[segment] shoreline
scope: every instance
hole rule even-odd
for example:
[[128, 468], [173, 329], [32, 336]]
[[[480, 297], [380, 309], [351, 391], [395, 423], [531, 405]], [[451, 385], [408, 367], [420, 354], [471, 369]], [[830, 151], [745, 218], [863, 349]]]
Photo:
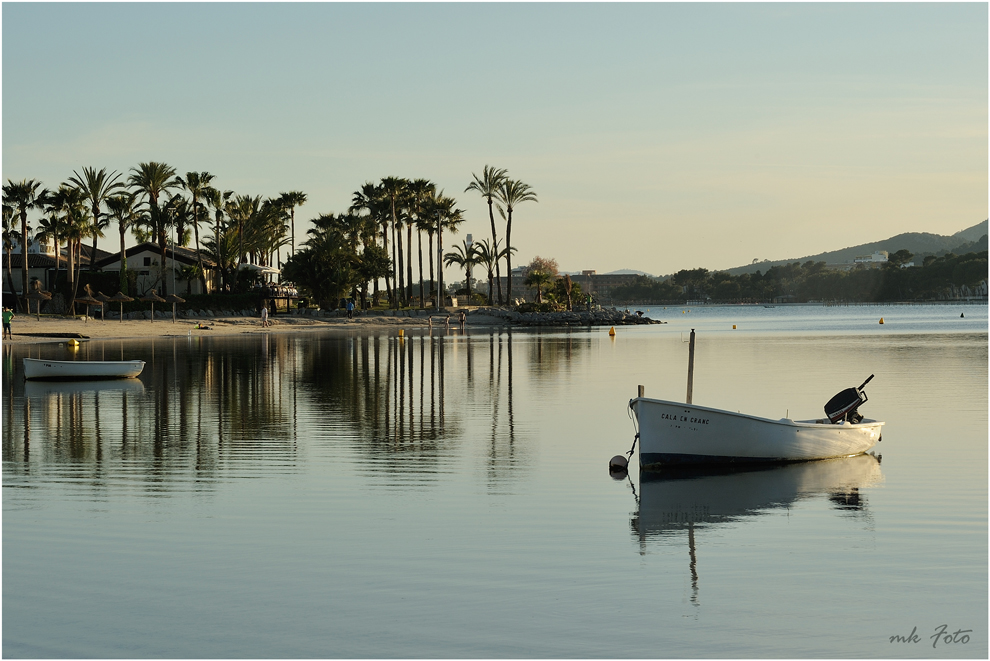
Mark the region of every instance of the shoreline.
[[[323, 329], [343, 331], [368, 330], [393, 327], [404, 328], [429, 328], [432, 317], [432, 328], [445, 330], [448, 316], [450, 330], [458, 329], [458, 312], [415, 309], [383, 313], [357, 314], [352, 320], [343, 315], [281, 314], [269, 317], [269, 327], [263, 327], [260, 316], [233, 313], [205, 316], [182, 316], [172, 320], [171, 315], [156, 314], [155, 318], [123, 319], [116, 318], [107, 320], [79, 315], [73, 317], [55, 316], [17, 315], [12, 320], [13, 337], [3, 341], [18, 344], [33, 344], [72, 339], [93, 340], [125, 340], [161, 337], [237, 335], [266, 333], [309, 332]], [[577, 327], [632, 325], [663, 323], [648, 318], [609, 309], [590, 312], [522, 313], [495, 308], [465, 309], [465, 328], [522, 326]]]
[[[394, 327], [401, 328], [428, 327], [428, 316], [357, 316], [350, 320], [345, 317], [315, 317], [299, 315], [278, 315], [269, 319], [269, 327], [262, 327], [260, 317], [218, 316], [210, 318], [177, 318], [174, 324], [171, 319], [107, 319], [76, 317], [42, 317], [19, 315], [12, 319], [13, 338], [3, 338], [3, 344], [38, 344], [75, 338], [93, 340], [124, 340], [187, 336], [222, 336], [271, 333], [308, 332], [319, 330], [366, 330]], [[481, 314], [467, 314], [466, 325], [470, 327], [507, 326], [504, 320]], [[457, 316], [452, 314], [450, 328], [457, 329]], [[435, 319], [432, 327], [443, 329], [445, 324]], [[196, 328], [201, 325], [207, 328]]]

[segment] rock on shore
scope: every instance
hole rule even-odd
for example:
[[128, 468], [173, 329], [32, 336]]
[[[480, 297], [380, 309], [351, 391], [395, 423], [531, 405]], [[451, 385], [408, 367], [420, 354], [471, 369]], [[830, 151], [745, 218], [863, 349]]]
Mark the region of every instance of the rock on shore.
[[593, 311], [553, 312], [539, 312], [521, 313], [516, 311], [497, 308], [479, 308], [471, 313], [503, 319], [512, 324], [531, 326], [603, 326], [657, 324], [666, 323], [633, 313], [628, 314], [613, 308]]

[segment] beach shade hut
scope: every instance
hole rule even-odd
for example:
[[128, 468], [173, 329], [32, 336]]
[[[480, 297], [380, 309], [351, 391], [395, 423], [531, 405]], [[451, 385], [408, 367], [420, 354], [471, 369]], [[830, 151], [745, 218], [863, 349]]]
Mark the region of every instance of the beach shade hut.
[[106, 306], [112, 299], [101, 292], [98, 292], [94, 297], [101, 302], [101, 320], [105, 322], [105, 312]]
[[165, 299], [157, 295], [156, 289], [152, 289], [149, 293], [139, 299], [142, 301], [151, 303], [151, 320], [153, 323], [154, 317], [154, 302], [165, 302]]
[[[50, 300], [52, 296], [51, 293], [42, 291], [40, 281], [37, 280], [31, 283], [31, 290], [27, 295], [27, 299], [36, 301], [36, 309], [37, 319], [40, 320], [40, 305], [42, 301]], [[30, 301], [28, 305], [29, 306], [28, 313], [30, 313]]]
[[123, 318], [123, 302], [130, 302], [134, 300], [133, 298], [126, 295], [119, 291], [115, 296], [109, 298], [108, 300], [112, 302], [120, 302], [120, 320], [122, 324]]
[[101, 305], [101, 301], [95, 298], [92, 294], [89, 285], [86, 285], [85, 292], [82, 296], [78, 296], [74, 299], [76, 303], [86, 304], [86, 319], [88, 322], [90, 305]]
[[172, 304], [173, 318], [173, 324], [176, 320], [176, 303], [186, 303], [185, 299], [182, 298], [174, 294], [167, 294], [164, 300]]

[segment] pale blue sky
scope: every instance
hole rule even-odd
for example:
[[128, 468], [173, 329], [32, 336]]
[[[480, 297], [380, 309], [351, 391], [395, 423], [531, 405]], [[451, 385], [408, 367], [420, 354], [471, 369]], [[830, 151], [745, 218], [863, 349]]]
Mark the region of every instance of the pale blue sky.
[[181, 171], [210, 171], [218, 187], [257, 196], [302, 189], [310, 199], [297, 213], [297, 237], [303, 239], [308, 217], [345, 210], [360, 184], [386, 176], [426, 177], [457, 198], [468, 219], [461, 234], [488, 235], [487, 207], [477, 194], [463, 192], [473, 173], [492, 163], [533, 186], [541, 201], [517, 209], [512, 232], [520, 264], [537, 255], [556, 258], [563, 270], [634, 268], [661, 275], [687, 267], [728, 268], [758, 260], [798, 257], [916, 230], [951, 234], [988, 217], [988, 4], [197, 4], [5, 4], [3, 8], [3, 179], [37, 178], [52, 188], [85, 165], [127, 171], [142, 161], [164, 161]]

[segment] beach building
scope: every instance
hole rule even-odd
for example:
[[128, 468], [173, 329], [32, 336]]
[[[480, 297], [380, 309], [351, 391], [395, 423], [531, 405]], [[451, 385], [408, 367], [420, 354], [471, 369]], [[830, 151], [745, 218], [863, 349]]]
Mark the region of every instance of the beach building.
[[[153, 288], [157, 289], [159, 294], [174, 293], [179, 295], [211, 293], [217, 289], [217, 276], [214, 262], [204, 255], [203, 264], [206, 278], [206, 292], [203, 291], [202, 281], [198, 277], [186, 278], [187, 268], [197, 266], [198, 262], [195, 250], [180, 246], [167, 246], [165, 253], [165, 260], [163, 265], [161, 250], [157, 243], [147, 242], [125, 249], [127, 271], [135, 271], [137, 292], [145, 292]], [[99, 261], [94, 265], [101, 271], [110, 273], [115, 272], [119, 274], [121, 267], [120, 255], [118, 251]]]

